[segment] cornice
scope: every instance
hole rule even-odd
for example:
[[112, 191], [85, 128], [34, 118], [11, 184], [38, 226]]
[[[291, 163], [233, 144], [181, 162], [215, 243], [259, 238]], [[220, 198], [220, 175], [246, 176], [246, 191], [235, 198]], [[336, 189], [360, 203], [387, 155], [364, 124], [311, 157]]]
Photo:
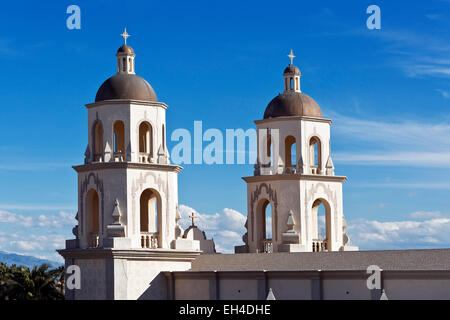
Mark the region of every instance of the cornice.
[[59, 254], [63, 256], [66, 259], [119, 259], [141, 260], [168, 261], [192, 261], [202, 252], [196, 251], [185, 251], [165, 249], [129, 249], [125, 250], [121, 249], [92, 248], [90, 249], [69, 249], [57, 250]]
[[75, 166], [72, 168], [77, 172], [83, 172], [96, 170], [103, 169], [139, 169], [156, 170], [174, 172], [179, 173], [183, 168], [177, 165], [163, 164], [144, 163], [130, 162], [96, 162], [98, 163], [93, 163]]
[[108, 100], [91, 103], [85, 105], [87, 109], [100, 106], [107, 105], [112, 105], [110, 106], [118, 105], [129, 104], [149, 106], [153, 106], [160, 107], [164, 109], [167, 109], [168, 107], [165, 103], [161, 102], [149, 101], [136, 100], [130, 99], [116, 99], [112, 100]]
[[287, 121], [294, 121], [294, 120], [298, 121], [302, 120], [303, 121], [322, 122], [331, 124], [332, 120], [330, 119], [313, 117], [301, 116], [287, 116], [283, 117], [278, 117], [265, 119], [257, 120], [254, 121], [255, 124], [270, 123], [274, 122]]
[[242, 179], [248, 183], [251, 182], [279, 181], [293, 180], [302, 181], [315, 181], [334, 182], [338, 182], [342, 183], [346, 181], [348, 177], [342, 176], [334, 176], [320, 175], [298, 174], [276, 174], [272, 175], [262, 175], [256, 176], [242, 177]]

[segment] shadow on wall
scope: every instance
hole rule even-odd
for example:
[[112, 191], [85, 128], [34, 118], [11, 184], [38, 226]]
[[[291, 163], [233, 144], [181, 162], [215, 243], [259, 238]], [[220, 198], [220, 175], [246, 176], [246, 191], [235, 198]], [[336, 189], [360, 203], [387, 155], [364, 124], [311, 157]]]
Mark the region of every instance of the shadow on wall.
[[138, 300], [166, 300], [168, 295], [167, 279], [166, 278], [163, 273], [159, 273], [150, 283], [148, 289], [143, 292], [141, 296], [138, 297]]

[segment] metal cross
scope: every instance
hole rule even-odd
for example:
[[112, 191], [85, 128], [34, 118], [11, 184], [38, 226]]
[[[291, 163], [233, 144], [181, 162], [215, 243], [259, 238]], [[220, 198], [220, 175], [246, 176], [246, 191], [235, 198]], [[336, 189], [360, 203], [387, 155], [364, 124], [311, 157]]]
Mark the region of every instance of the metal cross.
[[293, 60], [295, 57], [294, 53], [293, 55], [293, 51], [291, 48], [290, 54], [287, 56], [289, 57], [291, 61], [291, 66], [293, 64]]
[[126, 28], [125, 28], [123, 33], [120, 35], [124, 38], [125, 44], [126, 46], [127, 39], [130, 35], [127, 33]]
[[192, 220], [192, 226], [194, 226], [194, 219], [198, 218], [199, 217], [195, 215], [195, 212], [191, 212], [193, 213], [189, 216]]

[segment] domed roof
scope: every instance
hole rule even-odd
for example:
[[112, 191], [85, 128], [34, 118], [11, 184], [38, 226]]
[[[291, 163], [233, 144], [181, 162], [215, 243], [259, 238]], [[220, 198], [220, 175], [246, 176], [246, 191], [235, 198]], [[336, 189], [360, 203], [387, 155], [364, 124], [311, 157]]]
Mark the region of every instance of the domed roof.
[[118, 49], [117, 54], [121, 53], [130, 54], [134, 54], [134, 50], [129, 46], [128, 46], [125, 44], [123, 45]]
[[301, 73], [298, 67], [295, 66], [291, 64], [284, 69], [283, 75], [291, 74], [296, 75], [301, 75]]
[[148, 101], [157, 101], [157, 96], [150, 84], [144, 79], [134, 74], [118, 73], [106, 80], [100, 87], [96, 95], [95, 102], [119, 99], [126, 99]]
[[320, 108], [314, 99], [305, 94], [300, 92], [290, 91], [285, 91], [284, 93], [280, 94], [273, 99], [268, 105], [265, 111], [264, 115], [264, 119], [279, 117], [290, 116], [301, 116], [318, 117], [322, 117], [322, 112]]

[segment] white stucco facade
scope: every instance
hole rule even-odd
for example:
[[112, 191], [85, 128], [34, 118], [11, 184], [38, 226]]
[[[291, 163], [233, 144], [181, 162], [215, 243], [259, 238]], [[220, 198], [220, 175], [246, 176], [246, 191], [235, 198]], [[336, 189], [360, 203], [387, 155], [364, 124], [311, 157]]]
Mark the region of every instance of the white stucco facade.
[[[331, 155], [331, 141], [330, 132], [331, 120], [323, 118], [319, 107], [311, 98], [301, 93], [299, 86], [300, 72], [295, 66], [289, 65], [284, 74], [285, 92], [274, 99], [267, 108], [264, 119], [255, 121], [257, 128], [257, 161], [253, 176], [243, 178], [247, 184], [247, 233], [243, 238], [245, 245], [236, 248], [236, 252], [293, 252], [358, 250], [348, 245], [348, 238], [345, 232], [345, 222], [343, 212], [343, 194], [342, 185], [347, 178], [343, 176], [336, 176]], [[319, 208], [322, 204], [325, 211], [325, 235], [319, 237]], [[270, 215], [271, 223], [266, 225], [267, 215]], [[271, 213], [265, 212], [270, 203]], [[278, 97], [281, 102], [272, 104]], [[272, 231], [269, 239], [268, 227]]]

